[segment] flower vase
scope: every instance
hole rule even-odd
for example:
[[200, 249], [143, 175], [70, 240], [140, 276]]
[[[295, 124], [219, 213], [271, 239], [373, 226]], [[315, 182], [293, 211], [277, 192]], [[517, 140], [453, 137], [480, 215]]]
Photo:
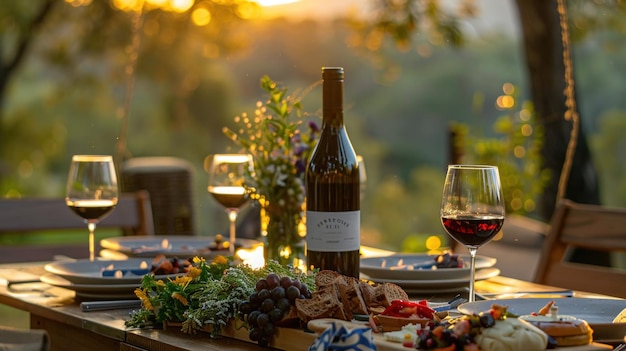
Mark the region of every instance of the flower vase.
[[304, 212], [303, 208], [304, 200], [294, 203], [294, 201], [280, 201], [270, 202], [264, 199], [260, 200], [261, 208], [260, 213], [262, 238], [264, 245], [264, 255], [265, 261], [274, 260], [278, 262], [282, 265], [290, 265], [305, 270], [306, 263], [305, 256], [305, 242], [306, 226], [304, 220]]

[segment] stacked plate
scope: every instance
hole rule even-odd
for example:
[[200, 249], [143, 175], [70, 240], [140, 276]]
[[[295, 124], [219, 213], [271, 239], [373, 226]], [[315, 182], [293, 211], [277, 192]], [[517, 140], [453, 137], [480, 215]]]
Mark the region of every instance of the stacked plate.
[[[463, 263], [463, 268], [436, 268], [435, 259], [437, 255], [421, 254], [396, 254], [391, 256], [379, 257], [370, 257], [361, 259], [360, 267], [362, 278], [369, 279], [376, 282], [390, 282], [399, 285], [409, 294], [437, 293], [458, 291], [469, 284], [470, 274], [469, 264], [470, 260], [470, 255], [459, 255]], [[486, 279], [499, 275], [500, 270], [494, 267], [497, 259], [484, 256], [476, 256], [476, 271], [475, 280], [481, 280]]]
[[[88, 260], [58, 261], [45, 265], [46, 273], [40, 277], [41, 281], [51, 285], [74, 290], [77, 297], [84, 299], [124, 299], [135, 298], [134, 290], [140, 286], [143, 276], [151, 271], [151, 260], [136, 258], [131, 258], [126, 260], [97, 260], [92, 262]], [[156, 278], [163, 279], [170, 277], [164, 275]]]
[[[229, 250], [216, 245], [215, 237], [203, 236], [185, 236], [173, 235], [171, 236], [127, 236], [107, 238], [100, 241], [101, 246], [106, 250], [120, 253], [128, 257], [140, 257], [153, 258], [158, 254], [163, 254], [169, 257], [177, 257], [185, 259], [190, 257], [199, 256], [209, 259], [217, 255], [229, 255]], [[244, 248], [250, 249], [262, 243], [259, 241], [250, 239], [238, 238], [235, 242], [235, 249]]]

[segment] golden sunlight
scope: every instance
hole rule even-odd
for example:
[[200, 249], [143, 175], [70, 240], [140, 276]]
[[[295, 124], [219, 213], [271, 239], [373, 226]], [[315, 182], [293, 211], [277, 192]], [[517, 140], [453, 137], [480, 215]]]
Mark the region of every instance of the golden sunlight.
[[264, 254], [264, 246], [260, 245], [253, 248], [247, 249], [242, 248], [236, 251], [236, 256], [240, 258], [244, 264], [246, 264], [253, 268], [260, 268], [265, 265]]
[[261, 6], [267, 7], [271, 6], [282, 5], [297, 2], [300, 0], [254, 0], [255, 2]]
[[209, 24], [212, 18], [211, 13], [207, 8], [201, 7], [203, 8], [198, 8], [193, 11], [191, 18], [195, 25], [200, 26], [204, 26]]

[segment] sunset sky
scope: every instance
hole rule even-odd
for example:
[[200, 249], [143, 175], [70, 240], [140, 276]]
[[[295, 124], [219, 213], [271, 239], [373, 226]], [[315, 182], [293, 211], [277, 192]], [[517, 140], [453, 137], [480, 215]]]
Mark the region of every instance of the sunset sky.
[[[304, 18], [330, 19], [347, 14], [366, 14], [371, 13], [371, 0], [257, 0], [258, 3], [263, 5], [263, 15], [268, 17], [285, 16], [294, 20], [300, 20]], [[502, 32], [509, 35], [517, 35], [519, 26], [515, 7], [511, 0], [475, 0], [478, 10], [479, 17], [466, 22], [464, 27], [469, 35], [489, 31]], [[446, 0], [451, 7], [459, 5], [457, 0]], [[268, 6], [273, 3], [277, 5]]]

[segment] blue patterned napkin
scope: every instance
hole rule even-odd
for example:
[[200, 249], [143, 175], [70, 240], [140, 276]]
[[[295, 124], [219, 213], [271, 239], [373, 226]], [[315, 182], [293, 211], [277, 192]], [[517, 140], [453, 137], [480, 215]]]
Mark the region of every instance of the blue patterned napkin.
[[338, 328], [336, 323], [332, 323], [315, 341], [309, 348], [308, 351], [376, 351], [376, 346], [373, 340], [372, 330], [368, 327], [360, 327], [349, 330], [343, 325]]

